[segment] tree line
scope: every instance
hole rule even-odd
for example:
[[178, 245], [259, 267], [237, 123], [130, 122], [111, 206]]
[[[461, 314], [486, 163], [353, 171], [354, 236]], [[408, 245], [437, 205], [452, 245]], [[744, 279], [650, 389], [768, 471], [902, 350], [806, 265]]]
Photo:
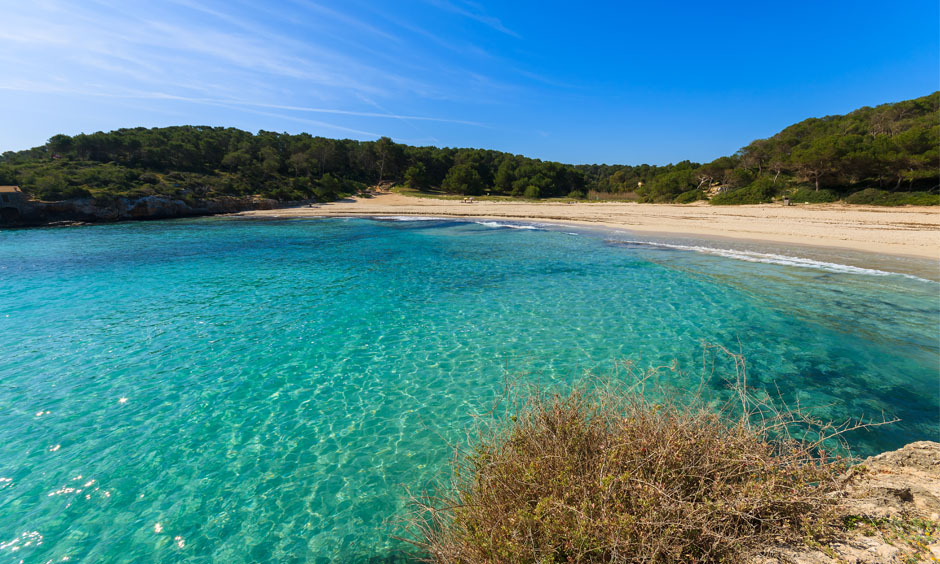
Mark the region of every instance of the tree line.
[[[860, 200], [879, 192], [898, 195], [924, 192], [934, 197], [940, 189], [940, 91], [924, 97], [876, 107], [865, 107], [845, 115], [808, 119], [788, 127], [770, 138], [756, 140], [735, 153], [704, 164], [685, 161], [666, 167], [593, 165], [580, 167], [599, 192], [635, 193], [640, 200], [657, 202], [690, 201], [718, 192], [711, 203], [757, 203], [777, 196], [790, 195], [814, 201], [831, 201], [841, 198]], [[913, 196], [917, 203], [931, 203], [937, 198]]]
[[733, 154], [704, 164], [687, 161], [666, 165], [571, 165], [483, 149], [422, 147], [399, 144], [386, 137], [373, 141], [339, 140], [312, 136], [261, 131], [256, 134], [232, 128], [193, 126], [124, 129], [72, 136], [54, 135], [45, 145], [0, 156], [0, 184], [16, 184], [35, 197], [49, 201], [82, 197], [106, 198], [157, 195], [195, 199], [228, 196], [260, 196], [282, 200], [331, 200], [378, 183], [397, 183], [416, 190], [480, 196], [486, 194], [534, 199], [553, 198], [613, 197], [648, 202], [690, 202], [712, 196], [712, 203], [757, 203], [783, 194], [814, 201], [851, 200], [857, 194], [900, 202], [932, 203], [940, 188], [940, 91], [921, 98], [857, 110], [846, 115], [806, 119], [769, 138], [755, 141]]

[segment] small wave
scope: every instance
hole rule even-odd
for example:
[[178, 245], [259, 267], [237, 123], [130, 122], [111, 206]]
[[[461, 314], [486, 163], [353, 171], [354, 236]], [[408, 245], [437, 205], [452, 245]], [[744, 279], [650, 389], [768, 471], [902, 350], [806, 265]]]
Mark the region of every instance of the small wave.
[[718, 256], [744, 261], [815, 269], [829, 272], [881, 276], [902, 276], [914, 280], [926, 282], [932, 281], [913, 275], [879, 270], [827, 262], [818, 260], [771, 253], [690, 245], [673, 244], [647, 241], [625, 240], [609, 240], [613, 243], [689, 251]]
[[393, 221], [404, 222], [427, 221], [440, 221], [446, 218], [435, 217], [421, 216], [376, 216], [375, 219], [380, 220]]
[[503, 223], [492, 221], [475, 221], [474, 223], [488, 227], [493, 228], [508, 228], [512, 229], [535, 230], [540, 230], [542, 229], [534, 225], [525, 224], [521, 224]]

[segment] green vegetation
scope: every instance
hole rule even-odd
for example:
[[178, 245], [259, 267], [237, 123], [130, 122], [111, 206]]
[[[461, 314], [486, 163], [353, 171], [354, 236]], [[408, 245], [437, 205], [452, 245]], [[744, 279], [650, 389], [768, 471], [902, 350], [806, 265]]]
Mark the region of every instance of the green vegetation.
[[940, 205], [940, 194], [923, 192], [892, 192], [869, 188], [852, 194], [846, 198], [846, 203], [886, 206], [913, 205]]
[[[647, 373], [629, 387], [602, 382], [565, 393], [548, 393], [538, 390], [510, 402], [502, 414], [485, 423], [466, 451], [456, 457], [452, 483], [436, 496], [416, 499], [410, 526], [413, 541], [430, 562], [471, 564], [494, 562], [534, 563], [673, 562], [742, 562], [754, 554], [780, 544], [822, 543], [844, 530], [834, 493], [845, 460], [828, 457], [822, 446], [848, 428], [825, 425], [801, 413], [776, 409], [768, 400], [747, 390], [742, 379], [732, 384], [731, 399], [720, 410], [704, 397], [665, 391]], [[743, 375], [743, 361], [735, 357]]]
[[674, 200], [675, 203], [683, 204], [703, 200], [705, 199], [705, 195], [703, 191], [699, 189], [695, 189], [679, 194]]
[[108, 198], [158, 195], [182, 198], [203, 198], [258, 195], [283, 201], [314, 199], [325, 201], [364, 190], [369, 185], [384, 182], [398, 182], [418, 191], [439, 187], [448, 193], [471, 195], [491, 194], [518, 197], [560, 197], [585, 191], [585, 176], [572, 166], [484, 150], [405, 146], [384, 138], [374, 142], [326, 139], [305, 134], [293, 135], [261, 131], [256, 135], [238, 129], [188, 126], [151, 129], [139, 128], [74, 136], [56, 135], [44, 146], [24, 151], [4, 153], [0, 160], [0, 184], [17, 184], [30, 195], [46, 201], [82, 197]]
[[[722, 190], [711, 202], [715, 204], [759, 203], [789, 195], [794, 202], [824, 202], [844, 198], [851, 203], [937, 205], [940, 186], [940, 92], [922, 98], [857, 110], [847, 115], [808, 119], [787, 128], [770, 138], [755, 141], [733, 154], [702, 165], [685, 161], [664, 167], [604, 165], [578, 166], [587, 175], [589, 188], [601, 192], [635, 194], [642, 202], [688, 202], [690, 190]], [[847, 196], [866, 189], [878, 189], [891, 196], [882, 198], [864, 196], [860, 202]], [[822, 193], [827, 195], [807, 196], [808, 191]]]
[[940, 91], [923, 98], [858, 110], [846, 115], [809, 119], [789, 127], [770, 138], [755, 141], [732, 155], [703, 164], [687, 161], [666, 165], [566, 165], [491, 150], [421, 147], [397, 144], [386, 138], [365, 142], [261, 131], [255, 134], [230, 128], [193, 126], [124, 129], [106, 133], [53, 136], [45, 146], [0, 155], [0, 184], [17, 184], [32, 196], [49, 201], [83, 197], [107, 198], [159, 195], [185, 199], [259, 195], [283, 201], [316, 199], [325, 202], [382, 182], [401, 183], [414, 190], [477, 196], [489, 195], [532, 199], [588, 196], [589, 200], [628, 200], [689, 203], [704, 198], [707, 193], [721, 192], [710, 201], [716, 204], [762, 203], [787, 195], [796, 203], [831, 201], [842, 198], [847, 202], [880, 205], [937, 205], [940, 188]]
[[747, 186], [719, 194], [712, 198], [710, 203], [717, 205], [755, 204], [768, 203], [773, 199], [776, 191], [774, 185], [769, 179], [763, 177], [756, 180]]
[[874, 536], [881, 535], [893, 545], [906, 549], [907, 557], [904, 561], [911, 563], [929, 561], [933, 555], [927, 547], [940, 541], [940, 523], [912, 517], [873, 518], [856, 515], [850, 515], [843, 518], [843, 525], [845, 529], [852, 531], [858, 531], [867, 536]]

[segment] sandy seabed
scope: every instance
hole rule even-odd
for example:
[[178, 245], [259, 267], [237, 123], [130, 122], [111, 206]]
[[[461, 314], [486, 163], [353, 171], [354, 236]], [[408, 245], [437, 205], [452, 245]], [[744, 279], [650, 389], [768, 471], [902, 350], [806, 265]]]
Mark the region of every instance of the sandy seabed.
[[542, 221], [625, 229], [638, 232], [726, 238], [838, 248], [862, 252], [940, 260], [940, 209], [931, 207], [903, 207], [895, 208], [822, 204], [784, 206], [779, 204], [732, 206], [712, 206], [703, 202], [685, 205], [614, 202], [583, 202], [479, 201], [468, 203], [457, 200], [412, 197], [394, 193], [381, 193], [373, 197], [350, 199], [312, 206], [243, 212], [240, 216], [294, 218], [374, 216], [420, 216]]

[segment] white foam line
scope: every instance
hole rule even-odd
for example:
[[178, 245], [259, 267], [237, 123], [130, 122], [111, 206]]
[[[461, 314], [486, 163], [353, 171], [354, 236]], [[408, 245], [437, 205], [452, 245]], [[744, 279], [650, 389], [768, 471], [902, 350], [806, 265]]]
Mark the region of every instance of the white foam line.
[[401, 222], [424, 221], [437, 221], [446, 220], [446, 218], [437, 217], [419, 216], [377, 216], [374, 218], [378, 220], [397, 221]]
[[624, 240], [610, 240], [615, 242], [696, 252], [750, 262], [755, 262], [816, 269], [837, 273], [859, 274], [877, 276], [901, 276], [911, 279], [926, 282], [932, 281], [913, 275], [865, 268], [779, 254], [730, 249], [725, 249], [701, 246], [672, 244], [648, 241]]
[[535, 230], [541, 230], [541, 228], [534, 225], [522, 224], [501, 223], [493, 221], [474, 221], [474, 223], [488, 227], [495, 228], [508, 228], [512, 229]]

